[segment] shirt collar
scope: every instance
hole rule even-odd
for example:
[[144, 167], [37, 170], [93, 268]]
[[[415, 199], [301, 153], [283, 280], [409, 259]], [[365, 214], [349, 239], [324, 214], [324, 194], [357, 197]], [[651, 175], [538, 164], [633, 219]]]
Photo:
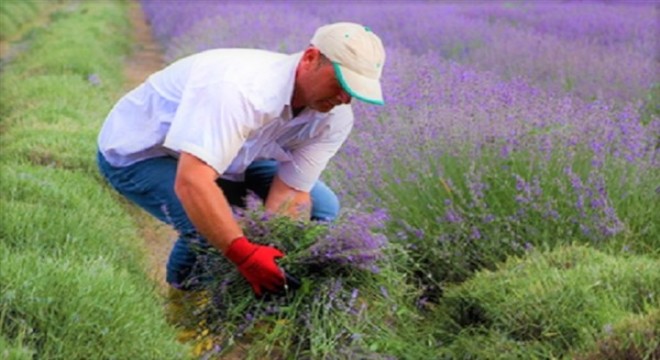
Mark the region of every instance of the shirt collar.
[[291, 106], [291, 100], [293, 95], [295, 80], [296, 70], [299, 62], [302, 57], [303, 51], [286, 56], [272, 65], [267, 76], [271, 77], [270, 84], [279, 84], [276, 88], [275, 99], [282, 118], [288, 120], [293, 117]]

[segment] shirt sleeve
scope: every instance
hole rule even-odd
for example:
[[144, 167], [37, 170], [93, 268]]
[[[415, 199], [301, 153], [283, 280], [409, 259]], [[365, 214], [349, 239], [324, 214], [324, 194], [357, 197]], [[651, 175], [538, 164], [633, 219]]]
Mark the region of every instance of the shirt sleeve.
[[279, 164], [278, 175], [283, 182], [295, 189], [301, 191], [310, 192], [316, 182], [332, 157], [336, 154], [349, 135], [353, 125], [353, 115], [350, 106], [335, 107], [334, 113], [330, 115], [327, 123], [327, 127], [316, 137], [303, 146], [292, 151], [291, 154], [292, 160]]
[[164, 142], [165, 147], [178, 152], [185, 151], [199, 158], [221, 174], [226, 170], [250, 134], [256, 127], [257, 118], [254, 108], [235, 84], [224, 82], [204, 82], [199, 85], [189, 85], [183, 90], [182, 98]]

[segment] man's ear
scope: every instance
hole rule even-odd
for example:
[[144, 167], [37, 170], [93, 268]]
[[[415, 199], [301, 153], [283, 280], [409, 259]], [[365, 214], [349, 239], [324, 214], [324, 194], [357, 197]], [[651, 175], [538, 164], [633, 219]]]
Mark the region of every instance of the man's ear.
[[302, 59], [304, 63], [309, 65], [313, 65], [317, 63], [321, 55], [320, 50], [312, 45], [310, 45], [304, 52], [302, 58]]

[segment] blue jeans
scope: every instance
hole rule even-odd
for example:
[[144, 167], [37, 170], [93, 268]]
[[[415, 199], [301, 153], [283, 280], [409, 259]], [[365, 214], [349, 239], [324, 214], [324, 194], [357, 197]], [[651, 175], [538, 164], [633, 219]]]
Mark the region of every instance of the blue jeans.
[[[97, 161], [101, 173], [115, 190], [160, 220], [174, 227], [179, 235], [169, 256], [166, 279], [168, 283], [175, 287], [185, 289], [193, 286], [196, 277], [198, 250], [208, 248], [206, 240], [202, 238], [186, 215], [185, 211], [174, 191], [174, 185], [177, 166], [177, 159], [168, 156], [149, 159], [124, 167], [114, 167], [108, 163], [102, 154], [98, 151]], [[254, 161], [246, 170], [244, 182], [234, 182], [218, 178], [216, 182], [222, 189], [229, 203], [234, 206], [244, 207], [244, 198], [248, 190], [265, 199], [277, 170], [277, 162], [273, 160]], [[322, 182], [317, 181], [310, 193], [312, 203], [311, 216], [312, 220], [331, 221], [337, 217], [339, 210], [339, 202], [335, 193]]]

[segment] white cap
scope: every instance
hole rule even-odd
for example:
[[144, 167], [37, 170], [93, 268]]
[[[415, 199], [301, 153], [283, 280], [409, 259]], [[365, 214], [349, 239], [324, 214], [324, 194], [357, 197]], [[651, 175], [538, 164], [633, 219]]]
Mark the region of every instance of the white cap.
[[380, 81], [385, 59], [385, 52], [381, 40], [368, 27], [354, 23], [342, 22], [323, 26], [317, 29], [310, 43], [321, 51], [333, 64], [337, 78], [346, 92], [353, 97], [365, 102], [380, 105], [384, 105]]

